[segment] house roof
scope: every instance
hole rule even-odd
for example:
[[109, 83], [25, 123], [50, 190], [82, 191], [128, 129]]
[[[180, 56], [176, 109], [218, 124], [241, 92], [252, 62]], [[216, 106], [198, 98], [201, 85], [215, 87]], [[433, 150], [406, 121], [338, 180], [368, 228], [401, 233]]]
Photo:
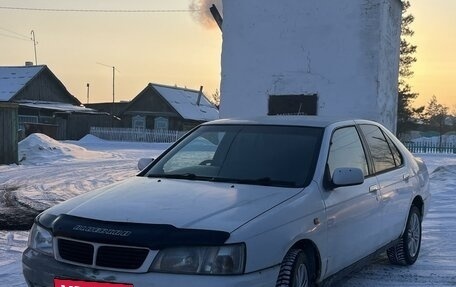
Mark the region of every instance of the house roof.
[[43, 69], [47, 66], [42, 65], [37, 66], [30, 66], [8, 67], [0, 67], [0, 101], [9, 101], [13, 97], [32, 79]]
[[185, 88], [175, 87], [151, 83], [150, 85], [175, 109], [177, 113], [178, 113], [185, 119], [200, 121], [207, 121], [219, 119], [219, 111], [213, 104], [208, 101], [204, 94], [202, 94], [199, 105], [197, 103], [199, 92], [198, 90], [193, 90]]
[[66, 103], [53, 102], [39, 101], [24, 101], [18, 103], [19, 105], [20, 106], [32, 108], [41, 109], [53, 110], [58, 112], [79, 113], [102, 114], [106, 114], [103, 112], [99, 112], [93, 109], [85, 107], [86, 106], [78, 106]]
[[32, 80], [42, 73], [47, 73], [48, 75], [54, 83], [62, 88], [63, 94], [76, 105], [80, 105], [82, 103], [69, 92], [65, 86], [56, 76], [46, 65], [37, 65], [35, 66], [8, 66], [0, 67], [0, 101], [15, 101], [15, 96], [19, 94], [24, 88], [32, 82]]

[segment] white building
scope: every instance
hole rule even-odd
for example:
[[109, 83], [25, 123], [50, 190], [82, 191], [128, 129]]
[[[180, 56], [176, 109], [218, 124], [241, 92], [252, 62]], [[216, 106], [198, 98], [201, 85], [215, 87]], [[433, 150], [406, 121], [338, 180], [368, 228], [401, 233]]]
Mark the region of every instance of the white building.
[[223, 26], [222, 77], [220, 117], [237, 117], [273, 114], [289, 114], [298, 113], [334, 116], [351, 116], [379, 121], [394, 132], [396, 119], [401, 11], [401, 0], [223, 0], [224, 21]]

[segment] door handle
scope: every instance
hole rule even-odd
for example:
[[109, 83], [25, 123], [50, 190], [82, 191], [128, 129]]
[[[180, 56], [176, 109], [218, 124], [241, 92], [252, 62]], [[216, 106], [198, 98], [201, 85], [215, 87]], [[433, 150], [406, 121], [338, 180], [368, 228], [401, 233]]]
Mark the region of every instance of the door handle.
[[369, 187], [369, 192], [372, 193], [379, 191], [379, 189], [378, 185], [373, 185]]
[[408, 174], [403, 174], [403, 179], [404, 181], [408, 181], [410, 179], [410, 175]]

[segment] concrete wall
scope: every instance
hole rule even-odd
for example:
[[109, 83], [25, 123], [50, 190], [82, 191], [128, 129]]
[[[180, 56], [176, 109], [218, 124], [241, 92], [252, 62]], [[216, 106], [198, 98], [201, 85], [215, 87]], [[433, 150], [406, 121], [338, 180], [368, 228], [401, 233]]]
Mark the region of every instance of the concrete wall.
[[397, 87], [400, 33], [401, 5], [400, 0], [226, 0], [222, 2], [224, 10], [221, 96], [220, 116], [224, 118], [266, 115], [268, 111], [268, 100], [270, 95], [318, 94], [318, 115], [359, 117], [379, 121], [394, 131], [396, 118]]

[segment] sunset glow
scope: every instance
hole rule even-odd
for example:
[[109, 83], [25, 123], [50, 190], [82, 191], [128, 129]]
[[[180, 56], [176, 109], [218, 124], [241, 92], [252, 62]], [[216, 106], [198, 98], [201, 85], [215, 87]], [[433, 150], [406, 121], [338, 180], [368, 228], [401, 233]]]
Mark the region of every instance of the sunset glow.
[[456, 105], [456, 55], [455, 51], [456, 43], [456, 17], [453, 15], [456, 10], [456, 1], [452, 0], [437, 0], [433, 1], [419, 0], [414, 0], [410, 11], [415, 17], [415, 21], [412, 27], [416, 33], [411, 40], [418, 47], [416, 56], [418, 60], [413, 67], [415, 74], [409, 81], [414, 91], [420, 94], [414, 105], [417, 106], [426, 105], [433, 95], [437, 96], [438, 101], [453, 110]]
[[[73, 95], [82, 102], [86, 102], [86, 84], [90, 82], [90, 102], [112, 101], [112, 73], [109, 68], [96, 63], [117, 67], [115, 86], [116, 101], [131, 100], [150, 82], [182, 86], [197, 89], [202, 84], [207, 95], [213, 94], [220, 84], [220, 61], [222, 38], [222, 33], [215, 25], [211, 28], [204, 24], [207, 19], [201, 20], [201, 15], [194, 12], [150, 13], [89, 13], [30, 11], [0, 9], [0, 66], [21, 66], [26, 61], [34, 61], [33, 43], [29, 38], [33, 29], [36, 35], [38, 64], [47, 64]], [[410, 11], [415, 17], [415, 22], [411, 27], [416, 31], [411, 41], [418, 46], [417, 61], [413, 67], [415, 74], [409, 81], [414, 91], [420, 94], [414, 105], [425, 105], [434, 94], [440, 102], [452, 109], [456, 104], [456, 80], [455, 76], [456, 62], [456, 18], [453, 14], [456, 9], [456, 0], [413, 0]], [[71, 9], [112, 9], [143, 10], [147, 9], [186, 10], [194, 8], [195, 4], [211, 1], [189, 0], [159, 1], [137, 0], [128, 1], [114, 0], [107, 2], [89, 0], [71, 1], [43, 0], [30, 1], [22, 0], [1, 0], [1, 6]]]

